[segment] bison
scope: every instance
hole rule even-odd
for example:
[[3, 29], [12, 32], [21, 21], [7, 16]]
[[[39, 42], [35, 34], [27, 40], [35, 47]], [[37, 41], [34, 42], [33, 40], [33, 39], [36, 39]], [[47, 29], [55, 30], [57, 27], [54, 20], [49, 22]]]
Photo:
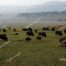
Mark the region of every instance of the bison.
[[36, 38], [37, 40], [41, 40], [41, 36], [37, 36]]
[[30, 37], [26, 37], [25, 41], [29, 41], [28, 42], [32, 39]]
[[37, 33], [37, 29], [35, 29], [35, 33]]
[[55, 29], [57, 28], [53, 27], [52, 26], [51, 31], [55, 31]]
[[66, 33], [66, 29], [65, 28], [64, 33]]
[[11, 29], [11, 27], [8, 27], [8, 29]]
[[21, 30], [26, 31], [27, 31], [27, 28], [24, 28]]
[[32, 31], [28, 31], [27, 30], [26, 35], [30, 36], [34, 36], [34, 33]]
[[13, 28], [14, 32], [16, 32], [16, 28]]
[[43, 27], [42, 30], [46, 30], [49, 31], [49, 27]]
[[56, 31], [55, 34], [61, 36], [62, 36], [62, 31]]
[[19, 33], [15, 33], [14, 35], [19, 35]]
[[0, 39], [4, 41], [8, 41], [8, 38], [6, 34], [0, 34]]
[[21, 30], [26, 31], [33, 31], [32, 28], [24, 28]]
[[1, 32], [1, 28], [0, 26], [0, 30]]
[[44, 32], [39, 32], [38, 35], [43, 37], [47, 37], [47, 34]]
[[33, 31], [32, 28], [28, 28], [27, 30], [29, 31]]
[[2, 29], [3, 32], [6, 32], [6, 29]]
[[63, 37], [59, 39], [59, 42], [61, 42], [65, 40], [66, 38], [66, 37]]
[[66, 47], [66, 39], [62, 41], [61, 44], [62, 47]]
[[62, 47], [66, 47], [66, 37], [63, 37], [59, 39], [60, 44]]

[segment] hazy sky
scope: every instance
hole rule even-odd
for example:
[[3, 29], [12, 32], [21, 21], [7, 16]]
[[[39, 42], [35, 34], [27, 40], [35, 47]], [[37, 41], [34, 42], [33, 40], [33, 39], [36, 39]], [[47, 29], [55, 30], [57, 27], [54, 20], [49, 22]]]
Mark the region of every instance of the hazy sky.
[[66, 0], [0, 0], [0, 5], [20, 5], [24, 6], [29, 5], [34, 5], [41, 4], [46, 2], [55, 1], [66, 1]]

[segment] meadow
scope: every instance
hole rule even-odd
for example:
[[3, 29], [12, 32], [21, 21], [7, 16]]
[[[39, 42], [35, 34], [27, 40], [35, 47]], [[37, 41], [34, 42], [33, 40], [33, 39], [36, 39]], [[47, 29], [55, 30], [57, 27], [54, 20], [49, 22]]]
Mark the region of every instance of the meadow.
[[[64, 53], [66, 53], [66, 48], [61, 47], [59, 41], [59, 36], [56, 36], [54, 31], [49, 30], [51, 31], [44, 31], [47, 33], [47, 37], [46, 38], [42, 38], [42, 40], [38, 41], [40, 40], [36, 40], [36, 38], [37, 34], [36, 33], [34, 37], [30, 37], [33, 39], [29, 42], [27, 42], [25, 41], [26, 35], [25, 36], [26, 32], [22, 31], [22, 30], [21, 26], [20, 28], [16, 27], [17, 31], [19, 34], [20, 35], [14, 35], [14, 34], [13, 30], [11, 30], [7, 28], [6, 27], [7, 32], [4, 34], [7, 34], [8, 38], [10, 42], [6, 45], [1, 48], [0, 49], [0, 66], [66, 66], [66, 61], [61, 61], [59, 60], [64, 58]], [[0, 46], [6, 43], [5, 41], [0, 41]], [[38, 29], [38, 32], [43, 30], [40, 29], [42, 28]], [[63, 31], [63, 36], [66, 36], [66, 35]], [[0, 34], [3, 33], [5, 32], [0, 32]]]

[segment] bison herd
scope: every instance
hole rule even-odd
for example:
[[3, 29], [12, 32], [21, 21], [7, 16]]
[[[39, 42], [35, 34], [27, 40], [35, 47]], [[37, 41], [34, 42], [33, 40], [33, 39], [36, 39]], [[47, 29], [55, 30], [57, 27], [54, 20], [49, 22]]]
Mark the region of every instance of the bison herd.
[[[48, 27], [44, 27], [43, 26], [42, 31], [39, 31], [36, 29], [33, 30], [32, 28], [23, 28], [22, 31], [25, 31], [25, 35], [26, 35], [25, 41], [30, 42], [31, 41], [33, 36], [35, 36], [36, 41], [37, 40], [41, 40], [44, 36], [45, 39], [47, 37], [47, 33], [45, 32], [49, 31], [53, 31], [54, 32], [56, 36], [60, 36], [62, 38], [59, 38], [60, 45], [63, 47], [66, 47], [66, 37], [62, 37], [63, 35], [63, 31], [61, 30], [59, 30], [55, 27], [50, 28]], [[5, 35], [5, 33], [6, 32], [8, 31], [4, 28], [2, 29], [0, 29], [0, 31], [4, 32], [4, 33], [4, 34], [0, 34], [0, 40], [7, 41], [8, 41], [8, 37], [6, 33]], [[18, 33], [16, 28], [13, 28], [14, 35], [19, 35], [19, 33]], [[66, 33], [66, 29], [64, 29], [64, 33]], [[7, 28], [10, 30], [11, 30], [11, 27]]]

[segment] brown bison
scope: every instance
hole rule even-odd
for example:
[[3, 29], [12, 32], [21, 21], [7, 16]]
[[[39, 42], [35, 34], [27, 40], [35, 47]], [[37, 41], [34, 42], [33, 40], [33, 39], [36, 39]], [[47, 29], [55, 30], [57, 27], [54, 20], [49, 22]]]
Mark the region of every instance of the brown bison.
[[59, 40], [60, 44], [62, 47], [66, 47], [66, 37], [61, 38]]

